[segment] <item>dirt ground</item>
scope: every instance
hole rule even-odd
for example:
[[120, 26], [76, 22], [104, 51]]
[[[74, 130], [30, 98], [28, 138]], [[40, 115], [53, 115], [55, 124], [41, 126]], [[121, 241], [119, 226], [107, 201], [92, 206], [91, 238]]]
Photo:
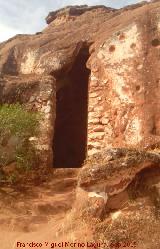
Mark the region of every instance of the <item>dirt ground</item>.
[[67, 217], [75, 198], [76, 174], [61, 174], [61, 170], [50, 180], [38, 186], [31, 185], [26, 185], [15, 187], [1, 187], [0, 190], [0, 246], [1, 249], [32, 248], [46, 248], [44, 249], [54, 248], [54, 243], [59, 237], [60, 232], [63, 240], [63, 227], [65, 222], [64, 217]]

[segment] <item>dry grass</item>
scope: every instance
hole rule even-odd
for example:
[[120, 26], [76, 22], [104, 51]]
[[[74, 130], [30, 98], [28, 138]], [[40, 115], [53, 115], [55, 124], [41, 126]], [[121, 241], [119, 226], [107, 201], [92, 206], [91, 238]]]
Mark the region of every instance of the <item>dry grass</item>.
[[145, 245], [149, 244], [150, 245], [149, 249], [159, 249], [160, 247], [160, 241], [159, 237], [160, 227], [160, 219], [157, 219], [154, 214], [154, 210], [150, 210], [144, 209], [142, 208], [141, 210], [137, 210], [134, 212], [123, 214], [117, 219], [111, 222], [111, 224], [105, 221], [99, 224], [97, 224], [95, 231], [95, 240], [106, 241], [107, 239], [108, 244], [115, 243], [117, 243], [136, 242], [137, 246], [141, 246], [141, 249], [146, 249]]

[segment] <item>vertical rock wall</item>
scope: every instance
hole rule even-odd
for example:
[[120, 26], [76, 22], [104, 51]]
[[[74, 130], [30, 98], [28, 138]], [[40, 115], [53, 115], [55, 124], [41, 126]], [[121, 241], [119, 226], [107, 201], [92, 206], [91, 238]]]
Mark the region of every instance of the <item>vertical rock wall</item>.
[[[70, 72], [76, 63], [76, 59], [84, 48], [91, 46], [90, 55], [87, 53], [87, 58], [83, 61], [84, 65], [88, 62], [87, 66], [91, 72], [89, 81], [88, 106], [88, 134], [86, 129], [87, 117], [87, 112], [83, 109], [78, 111], [74, 105], [75, 111], [81, 120], [83, 119], [84, 126], [77, 132], [79, 138], [76, 147], [76, 151], [75, 155], [79, 153], [80, 148], [86, 152], [86, 132], [88, 137], [88, 155], [92, 154], [106, 147], [149, 147], [158, 143], [160, 144], [160, 117], [159, 113], [160, 101], [160, 65], [159, 61], [160, 49], [160, 26], [159, 1], [155, 2], [136, 6], [132, 6], [119, 10], [114, 10], [102, 7], [85, 10], [85, 13], [80, 13], [72, 20], [64, 22], [65, 10], [60, 13], [61, 24], [58, 17], [56, 24], [57, 13], [51, 13], [48, 18], [49, 26], [39, 34], [29, 36], [27, 35], [18, 36], [0, 44], [0, 74], [12, 77], [9, 81], [13, 81], [16, 75], [19, 86], [23, 84], [24, 77], [30, 77], [34, 81], [34, 76], [38, 78], [39, 85], [41, 90], [31, 96], [31, 100], [26, 99], [26, 106], [30, 105], [30, 101], [35, 98], [32, 104], [37, 106], [37, 108], [44, 116], [43, 122], [41, 122], [41, 134], [39, 140], [37, 140], [38, 148], [45, 151], [42, 155], [44, 161], [52, 161], [54, 126], [54, 121], [56, 114], [55, 100], [56, 91], [54, 87], [53, 79], [48, 80], [52, 74], [61, 81], [64, 75], [68, 77]], [[82, 77], [84, 68], [83, 71], [74, 69], [73, 76], [73, 82], [82, 86], [81, 82], [88, 81]], [[86, 101], [83, 99], [79, 100], [80, 94], [78, 90], [74, 103], [83, 105]], [[73, 144], [74, 139], [70, 139], [66, 138], [66, 140]], [[12, 91], [18, 91], [16, 84]], [[72, 138], [74, 133], [70, 128], [70, 133]], [[68, 16], [70, 11], [70, 6], [67, 10]], [[61, 145], [58, 153], [61, 155]], [[28, 95], [25, 91], [24, 98]], [[58, 134], [66, 133], [62, 127], [63, 132]], [[0, 97], [4, 95], [0, 91]], [[85, 131], [85, 137], [81, 132]], [[85, 93], [87, 96], [87, 89]]]
[[31, 138], [31, 142], [32, 140], [34, 142], [37, 149], [42, 166], [53, 166], [53, 149], [52, 151], [53, 143], [54, 129], [55, 125], [56, 111], [56, 91], [54, 82], [52, 77], [43, 77], [43, 80], [41, 80], [39, 90], [39, 95], [32, 95], [30, 99], [31, 104], [33, 103], [36, 107], [37, 111], [39, 111], [41, 115], [41, 118], [39, 136], [36, 138]]
[[37, 153], [38, 157], [39, 166], [52, 166], [53, 162], [53, 154], [52, 147], [54, 131], [54, 127], [56, 112], [56, 94], [55, 83], [53, 77], [49, 76], [34, 76], [24, 75], [22, 76], [8, 76], [0, 79], [0, 89], [1, 95], [0, 104], [6, 103], [11, 104], [19, 103], [24, 105], [27, 110], [32, 111], [37, 111], [40, 115], [40, 123], [39, 132], [37, 137], [31, 137], [30, 141], [36, 148]]
[[97, 49], [93, 56], [89, 60], [88, 65], [91, 69], [90, 85], [89, 90], [89, 108], [88, 131], [88, 153], [92, 154], [105, 147], [118, 146], [129, 146], [133, 147], [150, 145], [160, 141], [159, 133], [160, 129], [158, 118], [158, 110], [160, 106], [158, 95], [160, 90], [158, 73], [159, 65], [158, 55], [160, 51], [160, 47], [156, 41], [160, 39], [159, 26], [159, 17], [156, 15], [154, 19], [149, 16], [143, 18], [141, 25], [134, 22], [120, 31], [113, 34], [110, 38], [105, 40]]

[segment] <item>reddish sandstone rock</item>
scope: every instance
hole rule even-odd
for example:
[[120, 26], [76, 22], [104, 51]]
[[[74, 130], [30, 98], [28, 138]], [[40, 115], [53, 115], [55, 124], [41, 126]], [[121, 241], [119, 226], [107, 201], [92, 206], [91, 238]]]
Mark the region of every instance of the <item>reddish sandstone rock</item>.
[[[75, 7], [70, 6], [62, 10], [50, 13], [46, 20], [49, 25], [41, 32], [34, 35], [18, 35], [0, 44], [0, 104], [18, 102], [25, 104], [26, 108], [38, 111], [42, 114], [43, 118], [40, 125], [41, 131], [37, 138], [31, 138], [39, 152], [41, 165], [56, 166], [53, 162], [54, 156], [57, 161], [57, 146], [58, 148], [58, 166], [65, 167], [80, 167], [87, 155], [95, 154], [80, 171], [78, 182], [77, 197], [73, 214], [81, 218], [82, 223], [87, 218], [92, 223], [92, 218], [99, 218], [100, 222], [94, 226], [95, 234], [94, 240], [104, 240], [117, 242], [118, 237], [120, 242], [135, 241], [139, 242], [138, 249], [152, 248], [156, 249], [160, 247], [159, 238], [160, 178], [159, 173], [160, 157], [159, 153], [160, 137], [160, 116], [159, 112], [160, 104], [160, 64], [159, 60], [160, 46], [160, 1], [153, 1], [116, 10], [102, 6], [94, 7], [81, 6]], [[143, 150], [147, 148], [154, 149], [156, 146], [158, 150], [147, 152]], [[74, 219], [78, 227], [80, 227], [79, 220]]]
[[[146, 170], [151, 169], [156, 172], [155, 176], [158, 176], [159, 172], [160, 162], [160, 154], [155, 152], [151, 152], [139, 151], [134, 149], [118, 148], [113, 148], [111, 149], [102, 151], [89, 158], [86, 162], [85, 166], [81, 170], [78, 179], [77, 200], [80, 201], [81, 199], [86, 200], [82, 205], [84, 210], [87, 206], [97, 209], [97, 206], [92, 204], [90, 205], [85, 203], [89, 203], [91, 198], [100, 200], [101, 206], [100, 210], [101, 210], [100, 216], [105, 207], [114, 209], [114, 206], [117, 210], [122, 198], [123, 202], [127, 197], [125, 192], [128, 187], [134, 180], [137, 176]], [[98, 215], [97, 211], [93, 216]], [[82, 196], [87, 196], [83, 199]], [[117, 195], [118, 197], [118, 203], [117, 200]]]
[[97, 9], [104, 9], [104, 11], [114, 11], [114, 9], [101, 5], [94, 6], [90, 7], [86, 5], [83, 5], [79, 6], [68, 6], [57, 11], [50, 12], [46, 18], [47, 25], [48, 24], [49, 24], [54, 21], [55, 21], [54, 24], [59, 24], [65, 21], [74, 20], [75, 20], [76, 17], [81, 15], [85, 13], [85, 12], [92, 11], [97, 11]]
[[[160, 21], [159, 17], [160, 5], [158, 1], [137, 5], [118, 10], [116, 10], [102, 6], [91, 7], [83, 6], [73, 7], [71, 6], [56, 12], [50, 13], [47, 19], [48, 25], [42, 32], [35, 35], [18, 35], [0, 44], [0, 73], [4, 79], [9, 75], [11, 81], [16, 76], [17, 83], [21, 84], [23, 76], [34, 78], [39, 76], [43, 81], [43, 75], [49, 75], [53, 77], [53, 82], [50, 86], [53, 92], [56, 86], [57, 92], [61, 89], [61, 93], [58, 95], [72, 95], [70, 106], [75, 107], [70, 113], [71, 118], [76, 112], [84, 113], [86, 110], [77, 110], [78, 102], [85, 100], [77, 100], [79, 89], [76, 94], [71, 91], [78, 84], [83, 86], [89, 82], [89, 86], [84, 90], [89, 92], [84, 94], [90, 98], [87, 100], [89, 113], [85, 117], [87, 124], [87, 128], [83, 126], [84, 131], [74, 131], [74, 133], [84, 134], [87, 129], [86, 141], [82, 147], [83, 155], [81, 161], [84, 159], [88, 143], [88, 154], [91, 155], [104, 148], [114, 146], [119, 147], [126, 146], [146, 148], [159, 146], [160, 140], [160, 120], [159, 111], [160, 103], [159, 99], [160, 83], [160, 78], [159, 74], [160, 70], [159, 56], [160, 44]], [[80, 81], [80, 77], [86, 69], [86, 61], [88, 68], [86, 82], [84, 85], [84, 78]], [[44, 107], [48, 106], [45, 112], [46, 118], [51, 109], [51, 102], [45, 102]], [[80, 74], [78, 74], [79, 67], [73, 74], [77, 64], [77, 57], [79, 61], [79, 65], [84, 65]], [[77, 148], [71, 148], [69, 153], [73, 153], [76, 157]], [[60, 122], [63, 127], [69, 126], [69, 119], [67, 125], [64, 121]], [[52, 148], [50, 140], [46, 140], [51, 152]], [[69, 86], [72, 77], [74, 87]], [[50, 130], [51, 137], [53, 137], [54, 128]], [[66, 120], [69, 115], [66, 110], [62, 112], [66, 114]], [[53, 123], [48, 120], [48, 125], [53, 127]], [[83, 144], [80, 140], [74, 144]], [[65, 141], [72, 140], [68, 136]], [[64, 149], [64, 155], [68, 153]], [[79, 57], [81, 57], [81, 63]]]

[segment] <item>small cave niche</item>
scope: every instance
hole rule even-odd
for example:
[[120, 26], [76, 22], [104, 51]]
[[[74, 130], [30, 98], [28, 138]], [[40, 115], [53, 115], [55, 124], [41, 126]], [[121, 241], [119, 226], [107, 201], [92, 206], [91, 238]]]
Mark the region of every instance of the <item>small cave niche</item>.
[[141, 88], [140, 85], [136, 85], [136, 91], [140, 91]]
[[[127, 188], [127, 189], [130, 199], [134, 200], [140, 197], [148, 196], [151, 197], [151, 202], [155, 196], [157, 190], [154, 188], [159, 185], [160, 179], [160, 173], [158, 165], [159, 164], [152, 166], [151, 166], [147, 168], [143, 169], [139, 172], [138, 172], [133, 180], [129, 185]], [[157, 199], [153, 200], [156, 201], [156, 200]]]
[[83, 163], [86, 158], [87, 150], [87, 141], [88, 107], [88, 86], [90, 71], [86, 66], [86, 63], [89, 57], [89, 48], [85, 48], [81, 49], [69, 72], [65, 73], [57, 78], [56, 108], [56, 115], [54, 135], [53, 142], [53, 168], [77, 168], [81, 167]]
[[152, 46], [156, 47], [160, 46], [160, 39], [156, 38], [157, 39], [153, 39], [151, 43], [152, 45]]
[[116, 48], [115, 49], [115, 45], [110, 45], [109, 50], [109, 52], [114, 52]]
[[130, 46], [131, 50], [132, 49], [136, 48], [136, 44], [134, 43], [133, 42]]

